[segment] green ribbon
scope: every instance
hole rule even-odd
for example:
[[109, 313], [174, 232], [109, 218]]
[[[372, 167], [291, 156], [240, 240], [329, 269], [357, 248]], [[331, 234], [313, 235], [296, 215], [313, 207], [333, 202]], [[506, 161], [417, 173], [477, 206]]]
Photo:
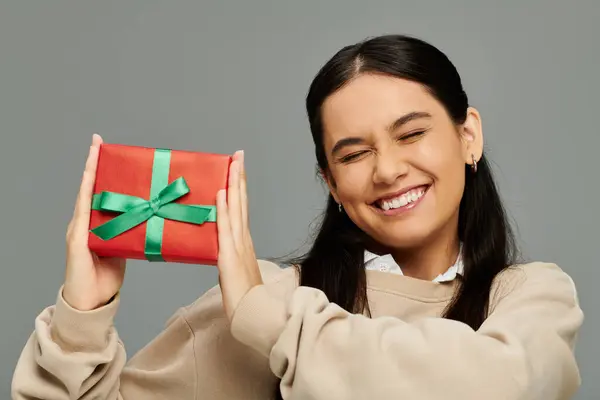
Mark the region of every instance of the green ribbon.
[[184, 178], [180, 177], [168, 185], [171, 151], [167, 149], [155, 149], [154, 156], [149, 200], [125, 194], [105, 191], [94, 195], [92, 201], [92, 209], [101, 211], [116, 212], [122, 214], [91, 230], [95, 234], [103, 240], [109, 240], [147, 221], [146, 229], [145, 256], [150, 261], [164, 261], [161, 253], [164, 224], [165, 219], [195, 224], [199, 224], [216, 221], [216, 206], [178, 204], [173, 202], [190, 192], [189, 188]]

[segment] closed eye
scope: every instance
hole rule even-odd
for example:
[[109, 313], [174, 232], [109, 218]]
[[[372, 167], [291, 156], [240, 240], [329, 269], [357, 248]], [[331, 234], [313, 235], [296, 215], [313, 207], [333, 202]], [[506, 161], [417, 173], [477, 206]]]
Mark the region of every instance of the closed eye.
[[417, 131], [401, 136], [398, 140], [404, 141], [408, 141], [416, 139], [424, 134], [425, 134], [426, 131], [422, 130], [421, 131]]
[[367, 151], [366, 151], [362, 150], [364, 151], [359, 151], [352, 153], [340, 158], [340, 162], [345, 163], [346, 163], [357, 160], [358, 158], [367, 153]]
[[[354, 152], [342, 157], [340, 157], [339, 162], [343, 163], [347, 163], [355, 161], [369, 152], [370, 151], [364, 150]], [[400, 136], [397, 140], [405, 142], [409, 142], [417, 140], [421, 136], [425, 134], [427, 130], [421, 130], [419, 131], [414, 131], [410, 133]]]

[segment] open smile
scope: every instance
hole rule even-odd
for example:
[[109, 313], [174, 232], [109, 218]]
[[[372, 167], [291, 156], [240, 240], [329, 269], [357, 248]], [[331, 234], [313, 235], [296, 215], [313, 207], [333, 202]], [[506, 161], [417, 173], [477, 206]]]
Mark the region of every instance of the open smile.
[[420, 204], [427, 193], [431, 185], [420, 185], [400, 192], [390, 196], [387, 196], [376, 201], [372, 205], [376, 210], [384, 215], [389, 216], [398, 215], [413, 209]]

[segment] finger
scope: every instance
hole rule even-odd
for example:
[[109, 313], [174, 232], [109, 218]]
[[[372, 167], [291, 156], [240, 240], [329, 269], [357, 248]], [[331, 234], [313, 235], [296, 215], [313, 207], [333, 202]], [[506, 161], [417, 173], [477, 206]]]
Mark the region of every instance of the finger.
[[[218, 240], [218, 245], [219, 261], [225, 258], [233, 251], [235, 251], [232, 236], [229, 218], [228, 207], [226, 199], [227, 194], [225, 190], [220, 190], [217, 194], [217, 218]], [[218, 265], [221, 265], [220, 261]]]
[[228, 197], [227, 201], [229, 221], [235, 243], [240, 243], [242, 230], [241, 215], [240, 182], [240, 152], [236, 152], [233, 157], [233, 162], [232, 162], [229, 176]]
[[[92, 139], [92, 143], [89, 149], [88, 156], [86, 159], [86, 161], [84, 169], [84, 173], [85, 175], [87, 168], [88, 170], [88, 165], [90, 162], [90, 158], [92, 155], [92, 151], [94, 146], [98, 146], [101, 145], [102, 141], [101, 137], [97, 134], [93, 134]], [[82, 177], [81, 185], [79, 191], [77, 195], [75, 206], [76, 210], [79, 204], [80, 200], [80, 196], [82, 192], [82, 187], [84, 183]]]
[[91, 156], [92, 149], [91, 145], [88, 150], [88, 154], [86, 160], [84, 169], [76, 199], [75, 204], [73, 215], [73, 219], [77, 216], [79, 209], [80, 199], [81, 197], [82, 187], [84, 183], [84, 179], [86, 174], [87, 165]]
[[82, 232], [87, 231], [88, 227], [93, 193], [96, 175], [99, 151], [102, 140], [99, 135], [94, 134], [92, 143], [89, 152], [81, 182], [74, 214], [74, 219], [73, 230], [78, 234]]
[[240, 201], [242, 229], [246, 236], [249, 232], [248, 207], [247, 184], [244, 153], [243, 150], [240, 157]]

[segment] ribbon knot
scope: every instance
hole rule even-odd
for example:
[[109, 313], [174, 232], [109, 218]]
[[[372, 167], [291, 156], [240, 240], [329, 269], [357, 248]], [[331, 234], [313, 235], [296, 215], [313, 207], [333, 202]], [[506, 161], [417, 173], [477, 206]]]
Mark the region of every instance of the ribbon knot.
[[216, 208], [213, 206], [189, 205], [174, 203], [174, 201], [186, 195], [190, 190], [184, 178], [180, 177], [160, 191], [158, 195], [148, 200], [139, 197], [113, 192], [102, 192], [93, 196], [92, 209], [101, 211], [122, 213], [122, 214], [90, 231], [104, 240], [109, 240], [136, 226], [141, 224], [154, 216], [166, 219], [195, 224], [199, 224], [216, 221]]
[[158, 196], [153, 198], [150, 201], [150, 206], [152, 210], [154, 213], [155, 214], [158, 212], [162, 204], [160, 199]]

